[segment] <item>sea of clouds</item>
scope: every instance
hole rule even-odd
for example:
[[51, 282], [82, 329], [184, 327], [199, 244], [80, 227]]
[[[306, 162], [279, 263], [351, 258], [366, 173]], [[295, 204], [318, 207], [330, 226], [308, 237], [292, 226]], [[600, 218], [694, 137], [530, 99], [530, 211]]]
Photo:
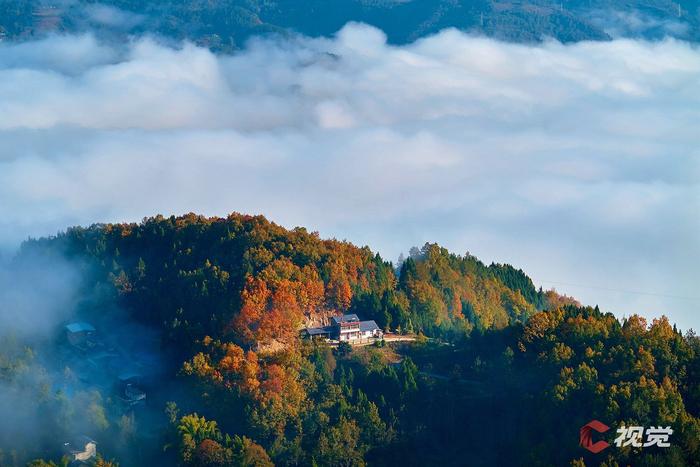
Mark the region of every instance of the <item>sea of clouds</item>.
[[555, 288], [622, 316], [637, 312], [652, 317], [667, 314], [684, 329], [700, 326], [700, 274], [700, 49], [676, 40], [649, 42], [620, 39], [609, 42], [510, 44], [449, 30], [406, 46], [388, 46], [381, 30], [350, 23], [332, 39], [258, 39], [233, 56], [222, 56], [191, 44], [166, 45], [153, 38], [135, 38], [127, 44], [102, 43], [91, 35], [59, 36], [18, 44], [0, 44], [0, 242], [8, 252], [26, 237], [53, 234], [69, 225], [109, 221], [135, 221], [155, 213], [224, 215], [232, 211], [263, 214], [286, 226], [304, 225], [323, 234], [369, 245], [390, 259], [429, 240], [460, 253], [469, 251], [486, 261], [509, 262], [527, 271], [538, 285]]

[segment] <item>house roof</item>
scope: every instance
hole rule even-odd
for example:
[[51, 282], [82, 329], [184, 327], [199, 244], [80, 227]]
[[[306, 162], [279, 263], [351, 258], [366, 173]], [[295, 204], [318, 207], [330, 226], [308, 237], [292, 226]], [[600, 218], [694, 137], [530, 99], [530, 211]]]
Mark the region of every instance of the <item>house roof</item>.
[[313, 328], [307, 328], [306, 331], [310, 336], [328, 334], [332, 333], [330, 327], [315, 327]]
[[65, 451], [69, 453], [77, 453], [84, 452], [89, 444], [97, 444], [94, 440], [87, 436], [81, 435], [82, 436], [77, 436], [67, 442], [64, 442], [63, 446]]
[[95, 328], [91, 324], [84, 322], [74, 322], [66, 325], [65, 327], [68, 331], [72, 333], [83, 332], [94, 332]]
[[360, 331], [362, 332], [366, 332], [378, 330], [380, 329], [374, 320], [370, 320], [368, 321], [361, 321], [360, 324]]
[[122, 382], [128, 382], [131, 380], [138, 380], [142, 378], [143, 377], [140, 373], [133, 371], [127, 371], [118, 375], [118, 379]]
[[355, 314], [347, 314], [340, 316], [336, 316], [332, 318], [333, 323], [337, 325], [337, 324], [349, 322], [356, 322], [360, 321], [358, 316]]

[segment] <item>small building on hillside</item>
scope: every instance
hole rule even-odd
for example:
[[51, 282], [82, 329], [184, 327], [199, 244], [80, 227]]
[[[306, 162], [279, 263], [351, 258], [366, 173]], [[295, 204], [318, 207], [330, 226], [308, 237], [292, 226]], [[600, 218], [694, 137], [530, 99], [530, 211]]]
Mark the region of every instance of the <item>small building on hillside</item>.
[[352, 343], [365, 342], [373, 340], [378, 340], [383, 337], [383, 333], [374, 320], [361, 321], [355, 313], [332, 317], [330, 326], [307, 328], [302, 332], [304, 336], [310, 338], [318, 338]]
[[308, 328], [304, 329], [302, 333], [303, 337], [314, 339], [331, 339], [333, 332], [333, 326], [325, 326], [323, 327], [316, 327]]
[[71, 465], [81, 465], [95, 458], [97, 454], [97, 442], [86, 436], [79, 436], [72, 440], [63, 444], [63, 448], [64, 454], [68, 457], [71, 462]]
[[118, 396], [121, 401], [129, 406], [133, 406], [145, 404], [146, 398], [146, 393], [143, 389], [143, 378], [139, 373], [131, 372], [126, 372], [118, 375], [117, 390]]
[[65, 325], [66, 339], [73, 346], [82, 349], [93, 347], [96, 336], [96, 329], [91, 324], [84, 322], [73, 322]]
[[374, 320], [367, 321], [360, 321], [360, 338], [368, 338], [383, 339], [383, 331], [379, 327]]

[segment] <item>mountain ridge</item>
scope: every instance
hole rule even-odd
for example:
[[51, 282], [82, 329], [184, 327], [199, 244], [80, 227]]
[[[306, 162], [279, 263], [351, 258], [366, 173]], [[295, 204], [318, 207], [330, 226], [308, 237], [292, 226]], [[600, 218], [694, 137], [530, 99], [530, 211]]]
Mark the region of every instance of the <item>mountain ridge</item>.
[[221, 51], [231, 51], [241, 48], [250, 37], [270, 34], [285, 35], [297, 33], [309, 36], [331, 36], [349, 22], [363, 22], [382, 29], [392, 44], [408, 43], [447, 28], [455, 28], [467, 32], [513, 42], [532, 43], [550, 37], [565, 43], [586, 40], [608, 40], [614, 37], [657, 39], [668, 36], [695, 42], [700, 39], [700, 9], [689, 0], [634, 0], [627, 2], [604, 0], [515, 0], [511, 1], [421, 0], [392, 1], [343, 0], [331, 3], [318, 0], [301, 2], [286, 0], [247, 0], [138, 2], [131, 0], [121, 0], [60, 2], [4, 0], [0, 5], [0, 36], [13, 40], [23, 40], [51, 33], [77, 33], [90, 30], [112, 39], [121, 39], [131, 34], [155, 34], [178, 40], [188, 40]]

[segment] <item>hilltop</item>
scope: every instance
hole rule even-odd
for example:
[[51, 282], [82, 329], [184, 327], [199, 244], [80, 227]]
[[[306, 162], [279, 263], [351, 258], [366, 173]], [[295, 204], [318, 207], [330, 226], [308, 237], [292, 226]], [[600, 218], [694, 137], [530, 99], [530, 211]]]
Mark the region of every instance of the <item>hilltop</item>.
[[303, 228], [288, 230], [259, 216], [233, 214], [225, 218], [211, 218], [190, 214], [182, 217], [151, 217], [138, 224], [106, 224], [71, 228], [55, 237], [29, 241], [23, 245], [23, 254], [42, 252], [59, 253], [80, 264], [90, 290], [96, 287], [113, 290], [113, 298], [136, 319], [146, 324], [164, 326], [173, 343], [191, 342], [207, 335], [217, 338], [232, 338], [243, 345], [294, 340], [301, 326], [324, 324], [330, 316], [350, 312], [376, 321], [380, 328], [419, 333], [444, 338], [467, 335], [473, 330], [501, 329], [517, 322], [524, 322], [535, 312], [565, 299], [552, 292], [537, 291], [530, 278], [510, 265], [494, 264], [487, 266], [473, 256], [453, 254], [433, 243], [417, 249], [400, 265], [392, 265], [368, 247], [358, 247], [346, 241], [325, 240]]

